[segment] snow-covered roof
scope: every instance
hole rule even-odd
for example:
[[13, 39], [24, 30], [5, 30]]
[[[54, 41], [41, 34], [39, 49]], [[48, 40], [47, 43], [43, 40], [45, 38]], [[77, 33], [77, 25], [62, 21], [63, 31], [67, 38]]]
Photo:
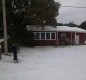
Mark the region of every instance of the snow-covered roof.
[[79, 32], [85, 32], [86, 34], [86, 30], [76, 27], [63, 26], [57, 26], [57, 31], [66, 31]]
[[75, 32], [82, 32], [86, 33], [86, 30], [76, 27], [63, 26], [59, 26], [53, 27], [49, 26], [45, 26], [44, 30], [42, 30], [42, 27], [33, 25], [34, 26], [30, 25], [28, 25], [26, 26], [28, 30], [37, 31], [63, 31], [70, 32], [68, 31]]
[[4, 39], [0, 39], [0, 43], [4, 41]]

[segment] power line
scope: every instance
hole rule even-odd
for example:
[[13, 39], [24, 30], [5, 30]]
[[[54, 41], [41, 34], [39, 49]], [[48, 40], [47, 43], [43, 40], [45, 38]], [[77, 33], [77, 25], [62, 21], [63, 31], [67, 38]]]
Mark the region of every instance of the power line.
[[62, 7], [66, 7], [77, 8], [86, 8], [86, 7], [76, 6], [60, 6]]

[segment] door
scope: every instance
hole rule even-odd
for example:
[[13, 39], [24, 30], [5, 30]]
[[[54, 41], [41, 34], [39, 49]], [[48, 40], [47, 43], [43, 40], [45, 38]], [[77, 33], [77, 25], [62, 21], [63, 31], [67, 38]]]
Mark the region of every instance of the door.
[[76, 35], [75, 38], [75, 44], [77, 44], [78, 46], [79, 42], [79, 35]]

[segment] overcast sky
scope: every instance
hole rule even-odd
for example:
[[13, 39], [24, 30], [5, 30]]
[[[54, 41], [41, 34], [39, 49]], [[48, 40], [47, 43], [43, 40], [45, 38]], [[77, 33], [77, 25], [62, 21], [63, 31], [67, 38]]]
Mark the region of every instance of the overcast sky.
[[[86, 8], [79, 8], [65, 7], [60, 7], [59, 12], [59, 16], [58, 14], [57, 21], [60, 23], [66, 23], [73, 22], [79, 25], [80, 24], [84, 21], [86, 20]], [[63, 6], [75, 6], [78, 7], [76, 6], [81, 7], [86, 7], [86, 0], [54, 0], [57, 2], [61, 2], [59, 3]]]

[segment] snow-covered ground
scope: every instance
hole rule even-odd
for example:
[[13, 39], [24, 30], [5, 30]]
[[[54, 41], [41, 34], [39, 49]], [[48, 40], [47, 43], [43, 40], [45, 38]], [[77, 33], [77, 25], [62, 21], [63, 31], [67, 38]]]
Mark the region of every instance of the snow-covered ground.
[[12, 56], [8, 56], [2, 55], [2, 60], [0, 60], [0, 80], [86, 80], [86, 45], [82, 45], [80, 46], [66, 46], [64, 47], [60, 46], [62, 47], [51, 46], [47, 46], [31, 48], [21, 48], [20, 52], [18, 54], [19, 63], [14, 63], [12, 59], [14, 58]]

